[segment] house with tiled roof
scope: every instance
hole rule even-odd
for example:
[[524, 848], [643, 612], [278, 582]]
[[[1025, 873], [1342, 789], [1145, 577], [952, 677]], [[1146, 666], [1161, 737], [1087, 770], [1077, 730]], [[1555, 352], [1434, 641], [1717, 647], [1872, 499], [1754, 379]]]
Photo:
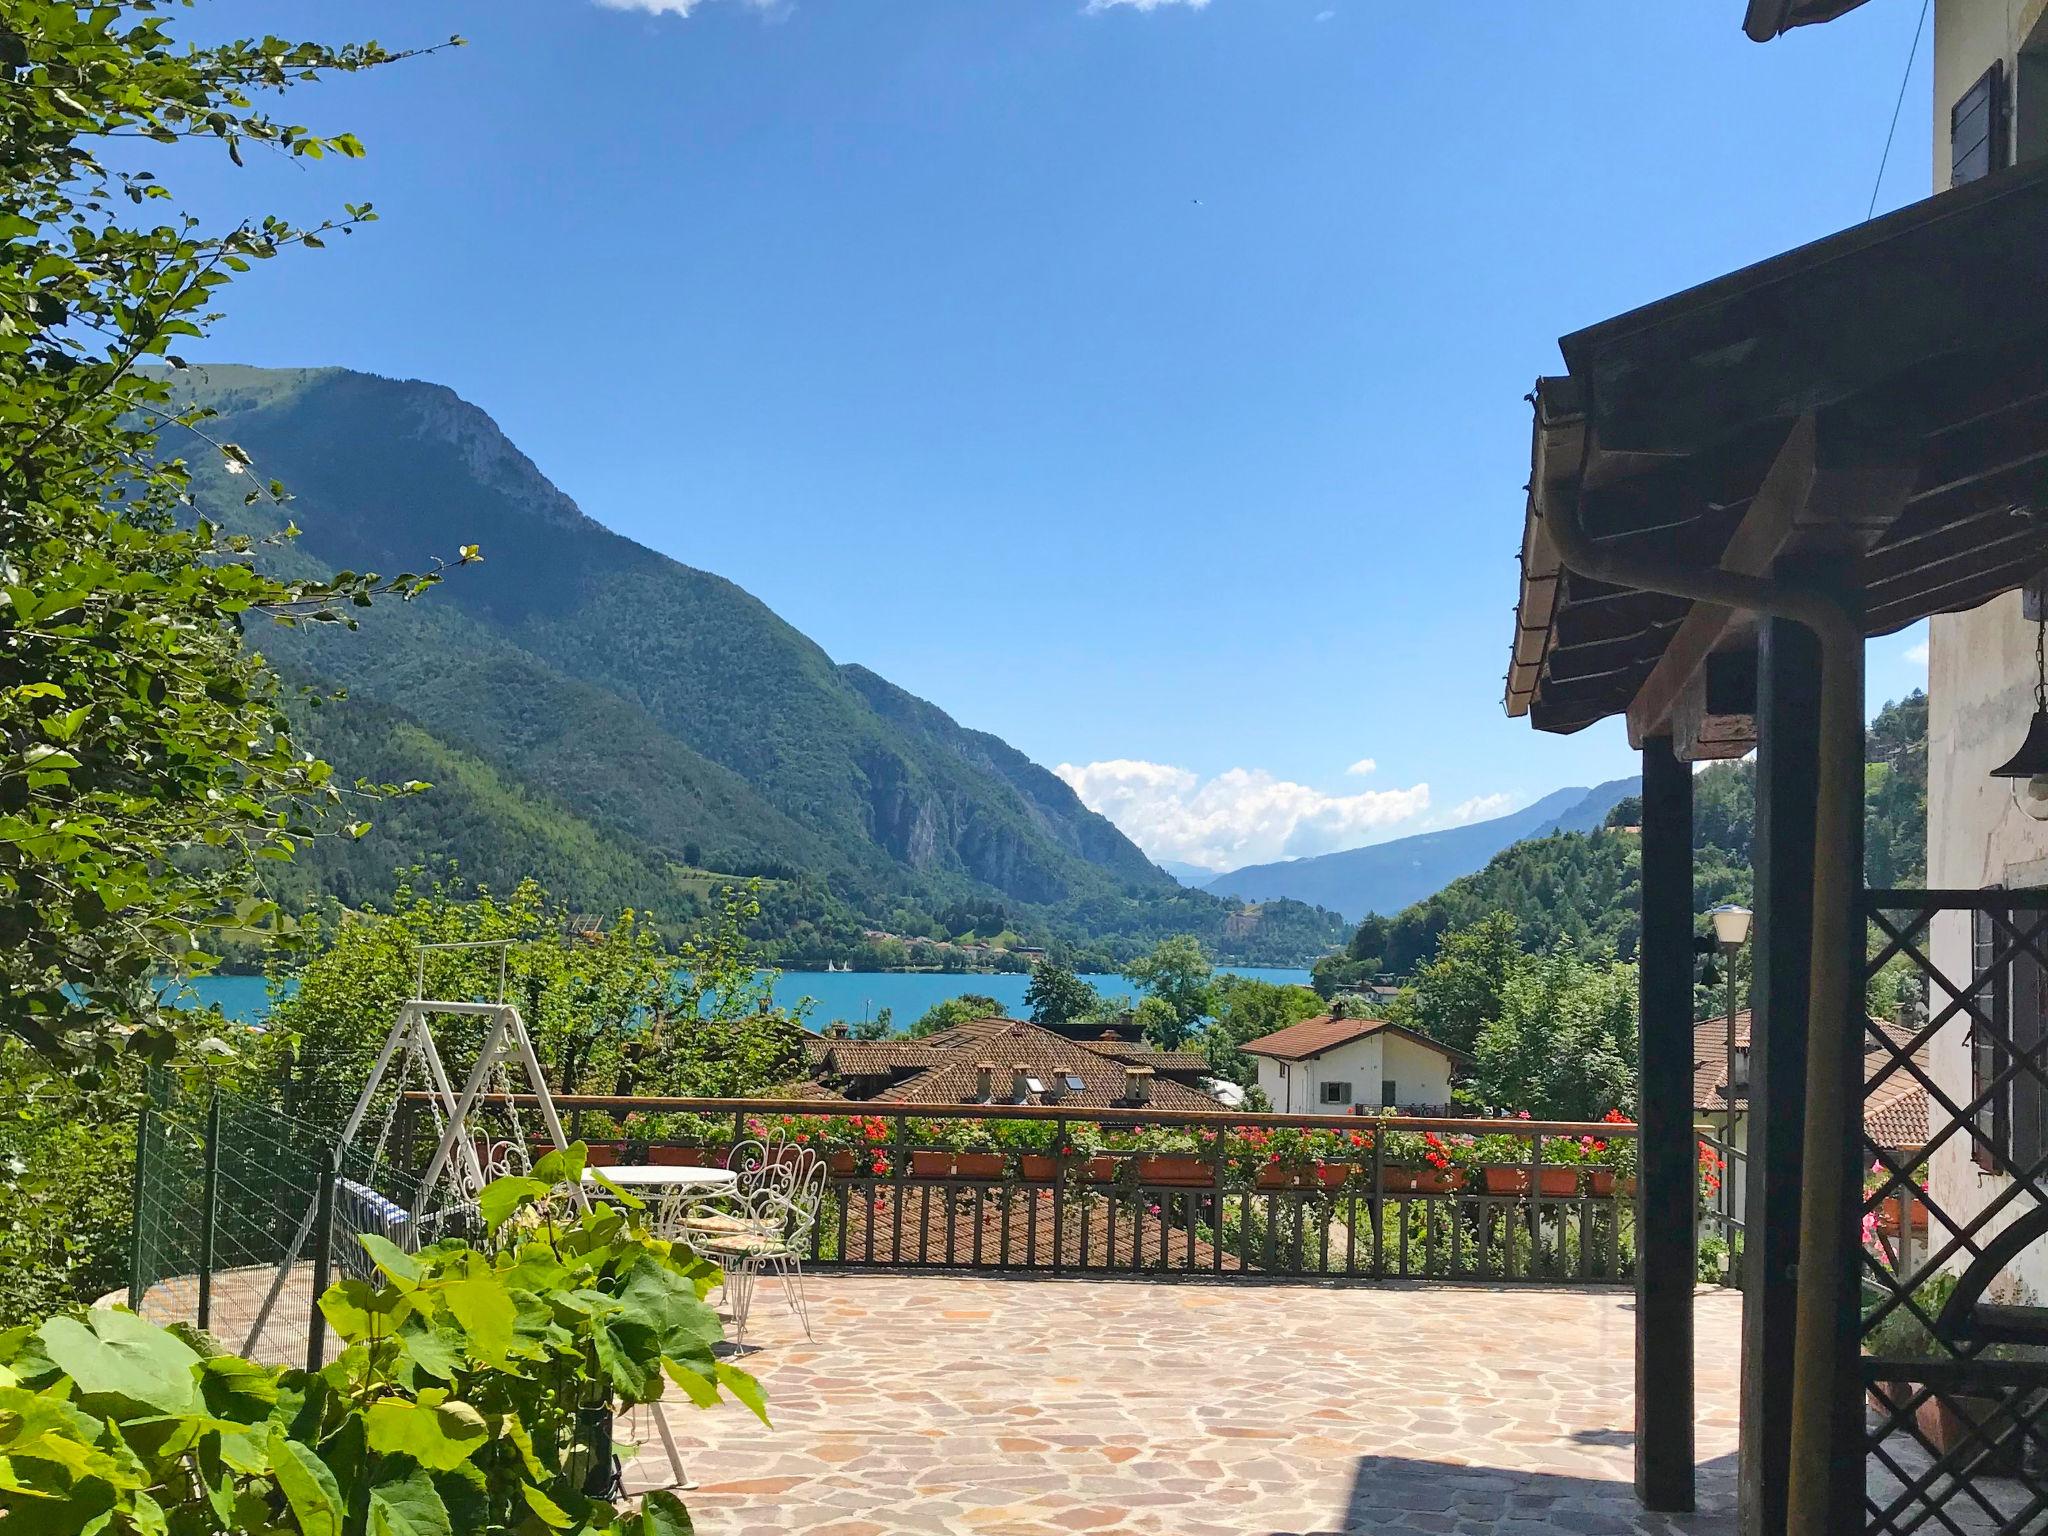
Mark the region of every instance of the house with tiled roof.
[[1095, 1041], [1078, 1040], [1018, 1019], [991, 1017], [963, 1022], [924, 1037], [861, 1041], [827, 1035], [813, 1055], [814, 1083], [850, 1101], [907, 1104], [1019, 1104], [1214, 1110], [1223, 1106], [1206, 1086], [1210, 1069], [1205, 1058], [1195, 1052], [1165, 1052], [1111, 1036]]
[[[1863, 1070], [1865, 1084], [1864, 1126], [1872, 1143], [1893, 1153], [1920, 1148], [1928, 1140], [1929, 1102], [1925, 1089], [1908, 1073], [1891, 1065], [1894, 1056], [1876, 1038], [1866, 1033]], [[1717, 1142], [1722, 1139], [1730, 1105], [1731, 1078], [1727, 1047], [1728, 1021], [1724, 1014], [1695, 1023], [1693, 1097], [1696, 1124]], [[1735, 1014], [1735, 1055], [1732, 1082], [1734, 1118], [1732, 1144], [1741, 1156], [1747, 1152], [1750, 1015], [1746, 1010]], [[1746, 1206], [1746, 1172], [1739, 1159], [1725, 1183], [1738, 1220]], [[1874, 1020], [1876, 1029], [1902, 1050], [1911, 1040], [1912, 1030]], [[1924, 1049], [1912, 1058], [1924, 1068], [1927, 1061]]]
[[1276, 1111], [1283, 1113], [1345, 1113], [1382, 1108], [1441, 1112], [1451, 1104], [1451, 1075], [1470, 1063], [1462, 1052], [1418, 1032], [1382, 1019], [1342, 1017], [1327, 1013], [1304, 1020], [1245, 1044], [1241, 1049], [1257, 1062], [1258, 1086]]
[[[1895, 1152], [1919, 1147], [1927, 1140], [1928, 1102], [1925, 1091], [1911, 1075], [1898, 1068], [1885, 1072], [1894, 1057], [1876, 1039], [1866, 1035], [1864, 1063], [1866, 1091], [1865, 1124], [1874, 1144]], [[1701, 1020], [1695, 1025], [1693, 1106], [1699, 1123], [1718, 1137], [1729, 1105], [1726, 1016]], [[1744, 1147], [1747, 1104], [1750, 1014], [1743, 1010], [1735, 1015], [1734, 1101], [1737, 1148]], [[1878, 1021], [1875, 1027], [1902, 1050], [1909, 1042], [1913, 1031]], [[1926, 1063], [1924, 1051], [1913, 1058], [1923, 1067]]]

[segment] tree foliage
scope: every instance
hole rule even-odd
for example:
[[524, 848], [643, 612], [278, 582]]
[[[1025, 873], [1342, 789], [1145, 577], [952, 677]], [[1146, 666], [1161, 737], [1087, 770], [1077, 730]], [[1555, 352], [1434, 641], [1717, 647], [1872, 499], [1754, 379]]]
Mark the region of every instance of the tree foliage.
[[[345, 798], [327, 766], [293, 749], [274, 676], [243, 633], [250, 623], [346, 624], [378, 595], [414, 596], [437, 579], [434, 569], [387, 578], [344, 570], [319, 580], [283, 580], [257, 570], [254, 542], [188, 514], [188, 451], [213, 460], [244, 488], [243, 500], [282, 504], [286, 493], [236, 444], [211, 437], [202, 412], [177, 409], [158, 363], [181, 367], [175, 348], [204, 334], [226, 283], [255, 263], [354, 229], [373, 217], [367, 204], [310, 227], [266, 217], [211, 231], [183, 213], [145, 151], [205, 139], [238, 163], [255, 148], [302, 160], [363, 153], [351, 134], [318, 134], [275, 116], [257, 100], [308, 80], [385, 65], [402, 56], [373, 44], [334, 47], [269, 38], [188, 47], [174, 43], [154, 0], [95, 7], [13, 0], [0, 38], [0, 582], [9, 617], [0, 650], [0, 1021], [48, 1061], [89, 1076], [109, 1068], [123, 1045], [161, 1057], [173, 1044], [155, 1009], [152, 976], [204, 967], [209, 926], [251, 918], [256, 860], [288, 857]], [[120, 140], [119, 164], [101, 157]]]
[[1487, 1107], [1527, 1112], [1538, 1119], [1597, 1120], [1616, 1108], [1633, 1112], [1637, 1022], [1636, 973], [1633, 964], [1588, 962], [1565, 947], [1539, 956], [1517, 955], [1499, 990], [1498, 1013], [1480, 1028], [1474, 1051], [1473, 1093]]
[[1151, 951], [1126, 965], [1122, 975], [1145, 994], [1138, 1013], [1146, 1038], [1163, 1050], [1178, 1050], [1188, 1041], [1213, 1006], [1214, 964], [1198, 938], [1184, 935], [1162, 940]]
[[1093, 988], [1072, 971], [1051, 961], [1043, 961], [1034, 971], [1025, 996], [1025, 1004], [1032, 1022], [1047, 1027], [1056, 1027], [1086, 1016], [1100, 1001]]
[[969, 993], [935, 1003], [908, 1026], [907, 1034], [913, 1038], [922, 1038], [975, 1019], [1002, 1016], [1005, 1010], [997, 999], [985, 995]]

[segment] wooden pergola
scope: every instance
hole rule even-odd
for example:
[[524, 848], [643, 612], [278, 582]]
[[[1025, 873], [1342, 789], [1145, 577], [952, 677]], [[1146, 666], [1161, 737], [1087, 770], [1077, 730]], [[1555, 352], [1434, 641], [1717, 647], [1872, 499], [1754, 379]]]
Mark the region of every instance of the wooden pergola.
[[[2048, 161], [2007, 170], [1560, 339], [1568, 373], [1539, 380], [1506, 709], [1543, 730], [1566, 733], [1620, 715], [1642, 757], [1641, 1126], [1637, 1490], [1652, 1509], [1692, 1507], [1693, 1132], [1690, 1093], [1694, 932], [1691, 762], [1758, 752], [1755, 951], [1746, 1232], [1741, 1482], [1744, 1532], [1864, 1530], [1864, 1403], [1858, 1311], [1862, 972], [1862, 641], [1931, 615], [1974, 607], [2048, 569]], [[1847, 7], [1835, 4], [1752, 6], [1761, 24], [1790, 25]]]

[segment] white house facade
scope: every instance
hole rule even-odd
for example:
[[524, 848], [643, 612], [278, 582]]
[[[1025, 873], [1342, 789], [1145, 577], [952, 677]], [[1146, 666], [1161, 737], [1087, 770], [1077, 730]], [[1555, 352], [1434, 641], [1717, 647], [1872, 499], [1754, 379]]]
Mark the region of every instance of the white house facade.
[[1386, 1109], [1434, 1109], [1449, 1106], [1451, 1073], [1464, 1059], [1453, 1049], [1385, 1021], [1318, 1016], [1248, 1043], [1242, 1048], [1257, 1062], [1258, 1086], [1278, 1113], [1342, 1113]]

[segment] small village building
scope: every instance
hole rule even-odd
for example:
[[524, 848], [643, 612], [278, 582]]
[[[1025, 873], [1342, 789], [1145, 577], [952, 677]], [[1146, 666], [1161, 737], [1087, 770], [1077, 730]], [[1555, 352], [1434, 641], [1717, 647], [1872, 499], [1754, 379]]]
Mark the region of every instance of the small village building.
[[806, 1040], [813, 1071], [804, 1096], [834, 1097], [854, 1102], [939, 1105], [994, 1104], [1216, 1111], [1224, 1106], [1209, 1089], [1210, 1064], [1199, 1052], [1169, 1052], [1107, 1033], [1097, 1040], [1077, 1040], [1020, 1019], [989, 1017], [967, 1021], [923, 1037], [863, 1041], [830, 1034]]
[[1352, 1113], [1366, 1110], [1397, 1109], [1420, 1113], [1443, 1113], [1451, 1106], [1451, 1074], [1468, 1063], [1464, 1054], [1419, 1033], [1383, 1020], [1321, 1015], [1254, 1040], [1241, 1048], [1258, 1063], [1258, 1086], [1278, 1113]]

